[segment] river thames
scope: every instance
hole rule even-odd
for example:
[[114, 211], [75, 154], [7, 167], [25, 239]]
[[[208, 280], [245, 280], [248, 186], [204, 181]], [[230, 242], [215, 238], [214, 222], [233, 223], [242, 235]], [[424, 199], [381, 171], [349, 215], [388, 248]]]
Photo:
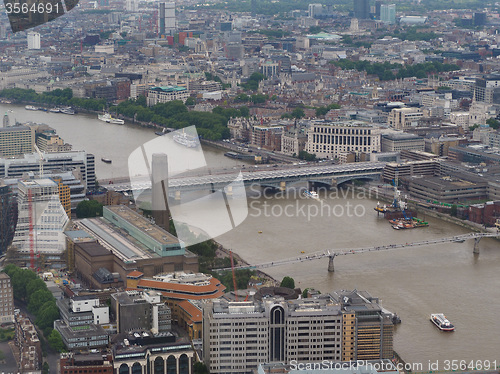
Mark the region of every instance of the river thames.
[[[424, 371], [428, 370], [428, 362], [438, 362], [438, 370], [446, 369], [447, 360], [477, 361], [485, 365], [489, 361], [500, 365], [498, 311], [500, 307], [500, 242], [484, 238], [480, 243], [480, 255], [474, 255], [472, 241], [341, 256], [335, 259], [335, 273], [327, 272], [328, 259], [324, 259], [265, 269], [269, 274], [279, 280], [284, 276], [292, 276], [300, 288], [314, 287], [324, 293], [339, 289], [368, 291], [372, 296], [380, 298], [382, 306], [402, 317], [402, 324], [395, 327], [394, 348], [408, 363], [421, 363]], [[364, 196], [358, 193], [341, 194], [320, 192], [320, 201], [304, 198], [293, 193], [274, 196], [263, 196], [258, 188], [253, 188], [248, 192], [249, 216], [241, 225], [216, 239], [227, 248], [232, 249], [249, 263], [258, 263], [299, 256], [302, 252], [355, 248], [394, 243], [403, 243], [468, 233], [467, 229], [429, 217], [420, 216], [430, 223], [430, 227], [411, 230], [395, 230], [373, 210], [377, 201], [375, 196]], [[44, 122], [56, 129], [58, 134], [76, 150], [83, 149], [95, 155], [97, 179], [127, 177], [127, 156], [137, 147], [155, 137], [154, 130], [137, 127], [131, 124], [111, 125], [97, 120], [95, 115], [81, 114], [73, 116], [40, 112], [30, 112], [19, 106], [0, 105], [0, 111], [13, 110], [10, 120]], [[222, 151], [204, 148], [208, 166], [233, 168], [240, 166], [242, 162], [225, 158]], [[430, 313], [444, 313], [457, 328], [453, 333], [441, 333], [429, 320]], [[113, 159], [110, 166], [99, 161], [103, 157]]]

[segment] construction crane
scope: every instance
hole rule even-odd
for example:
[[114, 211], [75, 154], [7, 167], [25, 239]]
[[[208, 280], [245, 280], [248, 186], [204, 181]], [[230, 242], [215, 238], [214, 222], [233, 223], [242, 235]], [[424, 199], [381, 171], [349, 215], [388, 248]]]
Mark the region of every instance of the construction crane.
[[43, 154], [35, 143], [34, 146], [34, 147], [40, 158], [39, 165], [39, 177], [42, 178], [43, 178], [43, 166], [44, 158]]
[[236, 281], [235, 272], [234, 266], [233, 255], [232, 251], [229, 252], [230, 256], [230, 260], [232, 272], [233, 284], [235, 296], [236, 301], [238, 301], [237, 289], [237, 285]]

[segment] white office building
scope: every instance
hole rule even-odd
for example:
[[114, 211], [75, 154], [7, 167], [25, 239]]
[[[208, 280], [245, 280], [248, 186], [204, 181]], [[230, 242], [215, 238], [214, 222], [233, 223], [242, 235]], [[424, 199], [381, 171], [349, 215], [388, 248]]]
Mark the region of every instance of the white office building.
[[[33, 247], [34, 255], [38, 257], [43, 254], [46, 260], [59, 260], [65, 249], [65, 239], [64, 232], [69, 222], [69, 219], [59, 199], [58, 188], [58, 184], [50, 179], [36, 179], [26, 181], [18, 180], [18, 220], [12, 245], [16, 247], [19, 254], [29, 263], [31, 250]], [[30, 226], [32, 226], [32, 231], [30, 235]]]
[[28, 49], [31, 50], [36, 50], [41, 49], [40, 34], [37, 32], [36, 32], [30, 31], [32, 32], [28, 32], [27, 37]]
[[380, 138], [380, 128], [366, 122], [354, 121], [341, 121], [337, 122], [321, 121], [312, 121], [308, 133], [306, 149], [308, 153], [315, 154], [319, 158], [326, 158], [331, 159], [340, 158], [340, 155], [351, 152], [362, 153], [366, 153], [379, 152], [381, 147]]
[[385, 23], [392, 24], [394, 24], [396, 20], [396, 5], [394, 4], [382, 4], [380, 8], [380, 20]]

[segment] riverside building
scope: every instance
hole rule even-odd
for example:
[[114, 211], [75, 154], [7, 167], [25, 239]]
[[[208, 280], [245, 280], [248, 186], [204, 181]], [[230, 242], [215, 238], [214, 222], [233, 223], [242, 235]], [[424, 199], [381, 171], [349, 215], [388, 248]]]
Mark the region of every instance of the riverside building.
[[341, 154], [352, 152], [366, 153], [379, 152], [381, 148], [380, 141], [380, 129], [377, 127], [365, 122], [355, 121], [341, 121], [337, 122], [321, 121], [312, 121], [309, 128], [306, 149], [308, 153], [315, 154], [319, 158], [327, 158], [331, 159], [340, 158]]
[[392, 339], [393, 323], [387, 314], [382, 311], [377, 299], [365, 292], [351, 291], [298, 300], [286, 300], [278, 297], [265, 299], [261, 301], [233, 302], [218, 300], [205, 304], [203, 311], [203, 347], [204, 361], [211, 373], [247, 373], [257, 369], [258, 364], [269, 362], [289, 362], [294, 360], [298, 362], [345, 361], [388, 358], [392, 357]]

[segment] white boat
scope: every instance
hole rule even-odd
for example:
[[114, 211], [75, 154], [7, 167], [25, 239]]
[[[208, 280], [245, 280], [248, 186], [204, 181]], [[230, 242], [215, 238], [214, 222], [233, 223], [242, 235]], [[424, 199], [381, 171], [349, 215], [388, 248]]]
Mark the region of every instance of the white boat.
[[59, 113], [62, 111], [58, 108], [52, 108], [48, 110], [50, 111], [48, 112], [55, 113]]
[[71, 108], [67, 107], [69, 108], [62, 108], [61, 107], [60, 112], [65, 114], [74, 115], [75, 113], [75, 111]]
[[183, 132], [184, 133], [173, 135], [173, 139], [176, 143], [180, 144], [189, 148], [194, 148], [198, 146], [198, 143], [196, 139], [189, 136], [187, 134]]
[[27, 110], [31, 110], [33, 111], [38, 110], [38, 108], [34, 106], [30, 105], [29, 105], [25, 106], [26, 111]]
[[118, 119], [113, 117], [108, 113], [103, 113], [105, 114], [100, 114], [98, 115], [98, 119], [105, 122], [113, 124], [118, 124], [122, 125], [124, 124], [124, 120]]
[[430, 319], [441, 331], [454, 331], [455, 329], [454, 325], [451, 324], [444, 314], [439, 313], [437, 314], [431, 314]]
[[306, 190], [305, 192], [304, 190], [304, 196], [308, 198], [313, 198], [311, 199], [319, 200], [319, 196], [317, 192], [315, 191], [310, 191]]

